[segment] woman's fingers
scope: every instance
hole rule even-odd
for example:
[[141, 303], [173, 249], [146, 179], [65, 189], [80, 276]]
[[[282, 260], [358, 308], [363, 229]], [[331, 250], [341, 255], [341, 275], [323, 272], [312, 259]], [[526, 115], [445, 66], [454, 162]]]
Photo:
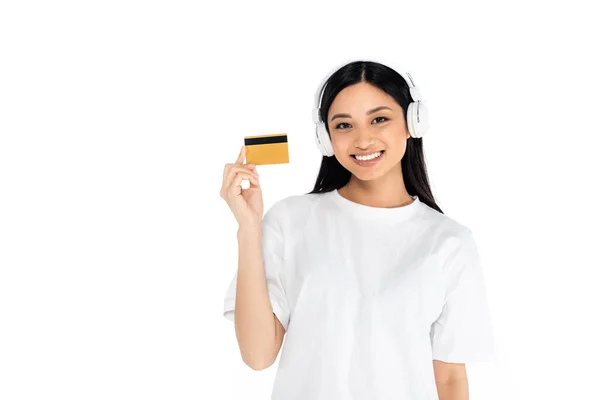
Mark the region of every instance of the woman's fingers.
[[232, 166], [246, 165], [248, 164], [243, 164], [246, 155], [245, 152], [245, 146], [242, 146], [242, 147], [235, 162], [233, 163], [229, 163], [225, 164], [224, 170], [223, 173], [223, 181], [226, 181], [230, 170]]
[[257, 178], [258, 178], [258, 174], [256, 172], [249, 169], [250, 168], [248, 164], [239, 165], [235, 164], [229, 166], [228, 171], [226, 171], [227, 174], [224, 180], [223, 185], [225, 187], [229, 187], [234, 177], [237, 172], [242, 172], [251, 174]]
[[242, 146], [242, 147], [238, 156], [237, 160], [236, 160], [235, 164], [243, 164], [243, 162], [245, 158], [245, 146]]
[[[254, 164], [243, 164], [246, 156], [246, 151], [245, 146], [242, 146], [235, 163], [229, 163], [225, 165], [223, 173], [223, 179], [221, 192], [228, 192], [237, 186], [236, 193], [240, 194], [241, 187], [240, 185], [242, 180], [246, 179], [250, 181], [252, 187], [259, 187], [260, 185], [258, 179], [258, 172]], [[238, 174], [242, 174], [240, 176], [238, 179]]]
[[241, 192], [241, 184], [242, 180], [249, 180], [254, 187], [259, 187], [259, 182], [257, 177], [250, 173], [249, 172], [237, 171], [233, 178], [228, 190], [235, 192], [233, 193], [238, 194]]
[[[248, 167], [257, 178], [261, 177], [260, 176], [256, 167], [256, 165], [252, 164], [247, 164]], [[254, 184], [252, 183], [254, 182], [250, 181], [250, 187], [260, 187], [260, 184]]]

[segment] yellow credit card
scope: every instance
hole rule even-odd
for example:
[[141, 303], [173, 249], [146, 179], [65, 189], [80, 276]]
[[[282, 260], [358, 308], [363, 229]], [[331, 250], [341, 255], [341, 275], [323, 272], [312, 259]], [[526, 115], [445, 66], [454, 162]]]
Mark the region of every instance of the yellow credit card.
[[287, 134], [283, 133], [276, 134], [247, 136], [244, 137], [244, 142], [246, 150], [246, 163], [249, 164], [261, 165], [270, 164], [284, 164], [289, 163], [289, 155]]

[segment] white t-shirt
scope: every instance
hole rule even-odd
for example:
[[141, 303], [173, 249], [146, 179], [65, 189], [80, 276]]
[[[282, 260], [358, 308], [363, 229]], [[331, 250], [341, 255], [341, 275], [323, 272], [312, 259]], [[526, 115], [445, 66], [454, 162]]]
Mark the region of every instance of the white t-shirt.
[[[263, 217], [263, 255], [267, 287], [273, 311], [286, 330], [271, 400], [385, 400], [389, 399], [438, 400], [432, 360], [465, 363], [496, 360], [492, 327], [482, 269], [475, 241], [470, 229], [421, 202], [417, 195], [409, 205], [393, 208], [370, 207], [348, 200], [335, 191], [324, 193], [289, 196], [275, 203]], [[233, 322], [237, 279], [237, 270], [224, 299], [224, 316]]]

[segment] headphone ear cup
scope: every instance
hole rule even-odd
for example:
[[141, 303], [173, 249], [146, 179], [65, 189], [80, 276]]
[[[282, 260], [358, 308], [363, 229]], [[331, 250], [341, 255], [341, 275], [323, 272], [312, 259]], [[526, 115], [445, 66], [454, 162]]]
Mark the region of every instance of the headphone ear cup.
[[427, 107], [421, 102], [412, 102], [409, 106], [407, 112], [407, 122], [410, 135], [415, 138], [422, 138], [426, 134], [429, 129], [429, 117]]
[[321, 154], [324, 155], [324, 150], [323, 146], [321, 142], [319, 128], [319, 123], [315, 124], [315, 142]]
[[317, 144], [323, 156], [327, 156], [329, 157], [334, 155], [332, 144], [328, 134], [324, 123], [322, 121], [316, 125], [316, 130]]

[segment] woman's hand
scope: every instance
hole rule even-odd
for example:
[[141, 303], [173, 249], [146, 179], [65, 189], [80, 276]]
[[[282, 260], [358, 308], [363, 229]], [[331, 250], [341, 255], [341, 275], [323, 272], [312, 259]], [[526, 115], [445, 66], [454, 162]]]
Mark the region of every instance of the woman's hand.
[[[263, 213], [263, 201], [259, 178], [255, 165], [251, 164], [244, 164], [245, 155], [245, 146], [243, 146], [235, 163], [226, 164], [224, 168], [222, 189], [221, 187], [220, 196], [225, 200], [232, 211], [238, 223], [240, 228], [260, 229], [262, 223]], [[241, 180], [249, 180], [251, 186], [247, 189], [241, 189]]]

